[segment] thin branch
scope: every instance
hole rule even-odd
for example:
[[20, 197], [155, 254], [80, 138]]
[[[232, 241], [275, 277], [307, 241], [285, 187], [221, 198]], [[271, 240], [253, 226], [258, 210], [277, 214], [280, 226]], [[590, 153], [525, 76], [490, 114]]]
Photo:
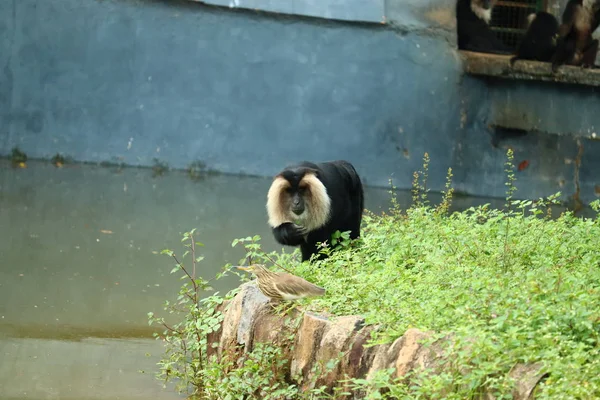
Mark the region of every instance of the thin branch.
[[173, 328], [172, 328], [165, 323], [163, 322], [161, 322], [162, 327], [163, 326], [170, 331], [178, 334], [182, 334], [182, 332]]
[[190, 234], [191, 242], [191, 247], [192, 259], [193, 269], [192, 273], [193, 279], [195, 279], [196, 273], [196, 265], [195, 246], [195, 242], [193, 233]]
[[183, 265], [177, 258], [173, 252], [172, 256], [180, 267], [193, 283], [194, 287], [196, 287], [196, 284], [194, 279], [187, 271]]
[[292, 272], [275, 261], [267, 254], [265, 252], [264, 257], [266, 258], [273, 264], [284, 270], [289, 273], [293, 273]]

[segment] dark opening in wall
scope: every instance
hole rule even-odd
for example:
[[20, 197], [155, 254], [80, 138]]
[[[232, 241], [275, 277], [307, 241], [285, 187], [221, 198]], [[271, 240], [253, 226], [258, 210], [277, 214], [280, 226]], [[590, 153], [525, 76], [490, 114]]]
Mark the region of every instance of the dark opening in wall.
[[547, 11], [547, 0], [499, 0], [494, 8], [490, 25], [491, 28], [502, 41], [508, 46], [515, 50], [526, 31], [528, 25], [527, 16], [538, 11]]
[[530, 132], [524, 129], [503, 127], [495, 125], [491, 126], [492, 130], [491, 135], [492, 135], [491, 142], [494, 147], [498, 147], [502, 142], [507, 140], [516, 139], [526, 136]]

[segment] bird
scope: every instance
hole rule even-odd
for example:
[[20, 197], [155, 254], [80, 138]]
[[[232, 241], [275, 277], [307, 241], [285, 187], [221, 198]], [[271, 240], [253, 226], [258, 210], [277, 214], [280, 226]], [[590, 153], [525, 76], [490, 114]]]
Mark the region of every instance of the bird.
[[238, 266], [237, 268], [244, 271], [252, 273], [257, 276], [257, 285], [259, 289], [265, 296], [274, 301], [279, 301], [283, 300], [290, 301], [312, 296], [320, 296], [324, 294], [326, 290], [300, 277], [287, 273], [280, 273], [269, 270], [263, 265], [259, 264], [255, 264], [246, 267], [242, 266]]

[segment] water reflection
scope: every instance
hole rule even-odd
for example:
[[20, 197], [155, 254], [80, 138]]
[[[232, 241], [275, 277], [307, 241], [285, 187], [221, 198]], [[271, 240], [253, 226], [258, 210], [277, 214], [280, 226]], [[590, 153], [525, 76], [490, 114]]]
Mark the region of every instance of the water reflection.
[[[170, 388], [164, 389], [152, 375], [161, 350], [160, 343], [150, 339], [105, 339], [89, 338], [78, 341], [70, 341], [47, 339], [6, 338], [0, 340], [0, 399], [71, 399], [75, 400], [98, 399], [148, 399], [169, 400], [184, 399]], [[144, 356], [148, 352], [153, 356]]]
[[[0, 225], [3, 229], [0, 245], [0, 356], [3, 360], [0, 370], [0, 397], [31, 398], [172, 398], [172, 392], [162, 392], [152, 373], [141, 375], [136, 370], [145, 368], [152, 371], [161, 349], [160, 344], [150, 339], [152, 331], [146, 323], [147, 311], [160, 311], [165, 299], [174, 299], [181, 282], [169, 273], [173, 261], [155, 253], [166, 247], [181, 251], [180, 233], [197, 227], [198, 239], [205, 244], [202, 274], [210, 278], [227, 262], [236, 263], [244, 254], [243, 249], [230, 247], [232, 239], [257, 234], [262, 236], [264, 249], [271, 250], [282, 248], [272, 238], [266, 222], [265, 197], [271, 179], [230, 176], [211, 176], [195, 182], [184, 172], [173, 172], [154, 178], [148, 169], [122, 169], [85, 165], [71, 165], [58, 169], [48, 163], [30, 162], [27, 169], [12, 169], [6, 160], [0, 163]], [[379, 210], [387, 204], [389, 196], [385, 190], [368, 190], [367, 206]], [[236, 277], [215, 282], [215, 289], [225, 291], [238, 285]], [[144, 355], [149, 351], [154, 355], [151, 359]]]
[[[196, 227], [199, 240], [205, 244], [201, 275], [211, 277], [227, 262], [236, 263], [244, 254], [243, 249], [231, 247], [231, 239], [259, 234], [266, 251], [283, 247], [274, 242], [266, 223], [265, 198], [271, 179], [220, 175], [193, 182], [185, 172], [168, 172], [165, 176], [154, 177], [149, 169], [122, 169], [85, 165], [71, 165], [58, 169], [48, 163], [30, 162], [27, 169], [13, 170], [7, 161], [0, 161], [0, 225], [2, 232], [0, 243], [0, 359], [0, 397], [25, 399], [104, 398], [108, 399], [141, 398], [167, 399], [179, 397], [170, 392], [161, 391], [159, 383], [153, 379], [154, 365], [161, 350], [160, 344], [152, 340], [146, 317], [147, 311], [160, 311], [165, 299], [174, 299], [181, 281], [169, 273], [173, 261], [156, 253], [167, 246], [181, 253], [181, 233]], [[378, 213], [389, 206], [389, 195], [386, 189], [367, 188], [366, 207]], [[504, 201], [463, 197], [456, 197], [453, 208], [460, 209], [486, 202], [500, 208]], [[237, 278], [231, 277], [214, 283], [217, 290], [225, 291], [238, 285]], [[400, 205], [410, 205], [411, 195], [407, 192], [398, 194]], [[138, 369], [147, 369], [149, 373], [139, 374]], [[432, 195], [432, 202], [438, 201], [439, 196]]]

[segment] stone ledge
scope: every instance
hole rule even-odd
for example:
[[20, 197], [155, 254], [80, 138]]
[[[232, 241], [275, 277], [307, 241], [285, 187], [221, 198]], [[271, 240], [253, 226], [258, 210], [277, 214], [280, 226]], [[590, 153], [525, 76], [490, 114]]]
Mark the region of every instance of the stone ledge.
[[[221, 305], [216, 309], [224, 314], [222, 329], [208, 337], [209, 349], [214, 342], [219, 348], [210, 352], [219, 360], [224, 354], [240, 357], [246, 352], [252, 352], [255, 343], [262, 342], [282, 345], [291, 334], [294, 338], [281, 353], [288, 359], [286, 375], [300, 379], [303, 391], [314, 386], [324, 386], [331, 390], [337, 381], [350, 378], [371, 379], [377, 370], [392, 368], [396, 370], [396, 377], [406, 379], [410, 372], [428, 369], [438, 373], [443, 371], [445, 355], [440, 341], [430, 346], [423, 345], [422, 341], [432, 337], [433, 332], [424, 332], [417, 329], [410, 329], [392, 343], [365, 347], [372, 332], [378, 326], [364, 325], [364, 318], [357, 316], [327, 317], [305, 312], [298, 327], [289, 323], [289, 319], [273, 314], [273, 309], [256, 287], [255, 280], [242, 285], [237, 295], [230, 301]], [[517, 382], [512, 394], [514, 400], [523, 400], [532, 398], [534, 390], [545, 374], [541, 373], [542, 364], [516, 364], [509, 374]], [[316, 377], [314, 367], [325, 365], [331, 361], [337, 361], [335, 368]], [[291, 316], [301, 316], [301, 311], [296, 307]], [[360, 393], [354, 393], [352, 399], [365, 397]], [[493, 396], [487, 392], [486, 399], [493, 400]], [[448, 337], [441, 340], [452, 340]]]
[[373, 23], [385, 23], [385, 0], [307, 0], [299, 1], [269, 0], [190, 0], [211, 5], [262, 11], [275, 13], [344, 21], [349, 21]]
[[487, 76], [517, 80], [542, 81], [583, 85], [595, 87], [600, 86], [600, 69], [584, 69], [580, 67], [568, 66], [561, 66], [556, 73], [552, 73], [550, 63], [525, 60], [519, 60], [515, 62], [513, 67], [510, 66], [510, 55], [500, 55], [463, 51], [459, 51], [463, 63], [463, 67], [465, 72], [472, 75]]

